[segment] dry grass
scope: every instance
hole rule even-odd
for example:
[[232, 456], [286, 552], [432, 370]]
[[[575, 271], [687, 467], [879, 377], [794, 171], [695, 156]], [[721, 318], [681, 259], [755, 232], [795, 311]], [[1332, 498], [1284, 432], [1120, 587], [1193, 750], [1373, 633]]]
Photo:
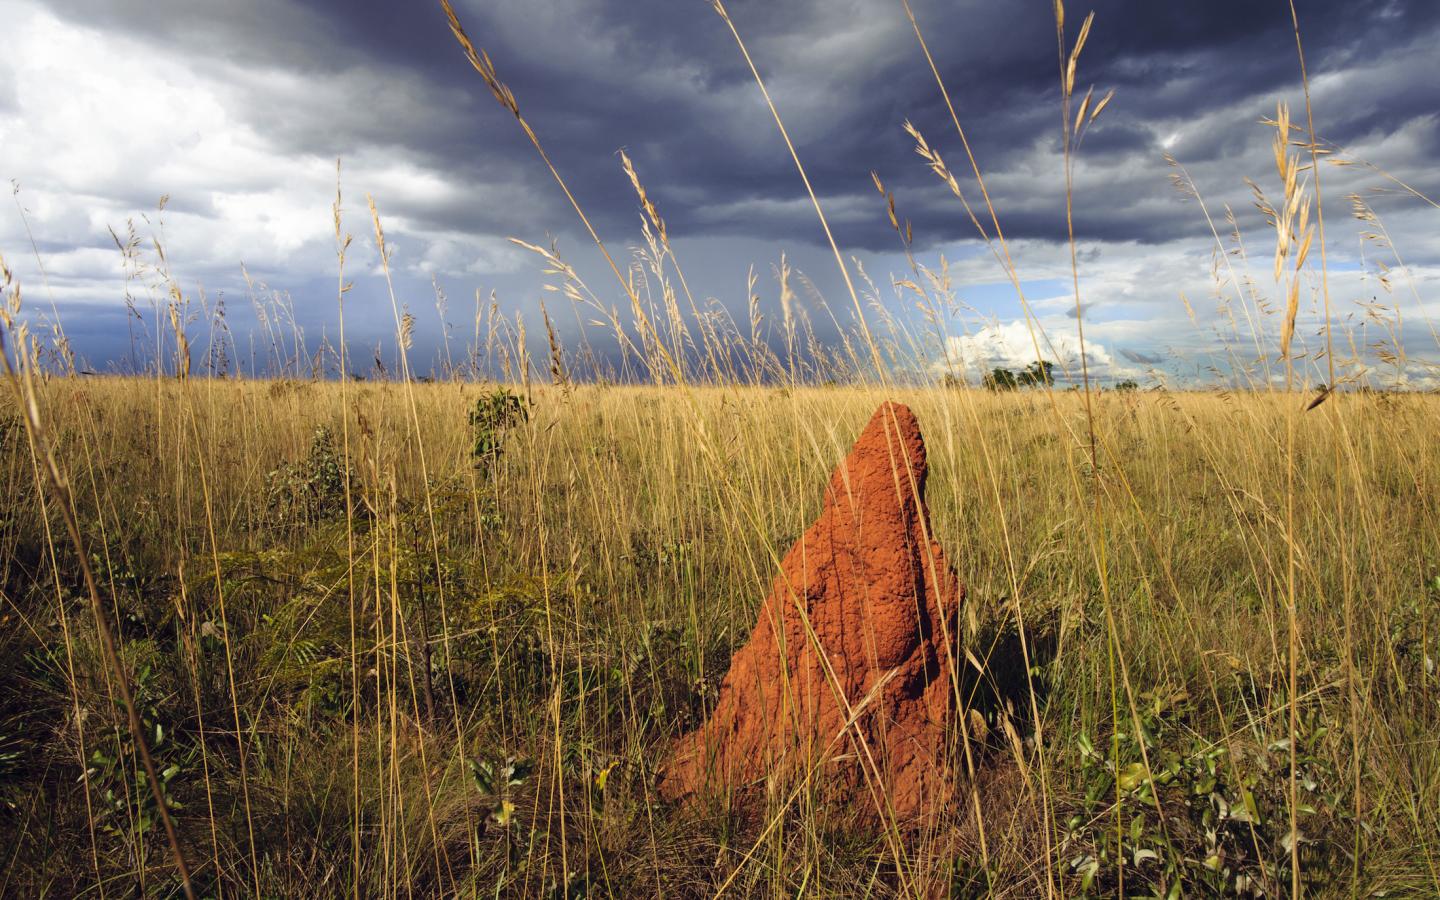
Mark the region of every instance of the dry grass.
[[[646, 215], [634, 263], [624, 275], [490, 59], [449, 15], [463, 53], [533, 146], [616, 276], [626, 313], [551, 249], [532, 245], [562, 296], [603, 327], [617, 353], [566, 345], [543, 306], [546, 360], [532, 358], [524, 321], [480, 307], [461, 363], [445, 342], [442, 384], [419, 383], [409, 353], [416, 320], [393, 302], [398, 366], [371, 381], [319, 377], [365, 369], [343, 349], [348, 235], [339, 190], [334, 207], [341, 350], [310, 348], [285, 297], [251, 285], [272, 380], [229, 380], [240, 363], [222, 308], [186, 297], [157, 243], [153, 262], [133, 228], [121, 242], [127, 282], [154, 295], [147, 377], [80, 377], [58, 321], [47, 342], [28, 330], [8, 270], [2, 330], [16, 364], [14, 402], [0, 413], [0, 819], [7, 835], [0, 895], [408, 896], [1013, 896], [1440, 893], [1440, 672], [1440, 457], [1435, 454], [1440, 397], [1350, 389], [1333, 349], [1323, 235], [1318, 273], [1308, 254], [1322, 214], [1320, 139], [1276, 111], [1274, 202], [1254, 186], [1275, 240], [1273, 302], [1258, 285], [1238, 232], [1223, 238], [1190, 175], [1174, 159], [1176, 186], [1199, 205], [1217, 246], [1217, 296], [1233, 293], [1250, 331], [1225, 348], [1236, 391], [1102, 391], [1083, 360], [1068, 382], [1012, 392], [933, 384], [974, 378], [946, 341], [959, 300], [945, 272], [924, 268], [885, 184], [874, 178], [913, 271], [894, 288], [919, 315], [896, 315], [831, 239], [849, 296], [839, 309], [799, 302], [782, 257], [779, 320], [767, 325], [754, 298], [744, 323], [692, 296], [659, 209], [628, 156], [620, 161]], [[699, 723], [788, 546], [817, 512], [825, 477], [884, 398], [910, 403], [929, 439], [933, 528], [968, 588], [961, 636], [967, 800], [926, 830], [877, 834], [801, 790], [772, 790], [764, 810], [676, 810], [657, 801], [655, 780], [671, 738]], [[1031, 310], [986, 182], [917, 20], [902, 3], [963, 146], [969, 173], [956, 175], [932, 140], [906, 125], [925, 163], [959, 202], [1016, 292], [1039, 359], [1055, 355]], [[1055, 3], [1066, 192], [1083, 136], [1112, 98], [1076, 88], [1089, 17], [1072, 40]], [[1316, 287], [1325, 298], [1325, 355], [1298, 355], [1300, 295]], [[716, 4], [783, 135], [785, 122], [733, 19]], [[1369, 315], [1392, 335], [1389, 362], [1401, 365], [1399, 309], [1374, 305]], [[1378, 247], [1395, 249], [1379, 218], [1360, 199], [1351, 204]], [[372, 199], [368, 224], [389, 281], [384, 225]], [[831, 320], [838, 339], [822, 342], [811, 316]], [[1084, 309], [1072, 230], [1076, 316]]]
[[[1103, 394], [1095, 397], [1111, 616], [1107, 623], [1086, 515], [1078, 513], [1068, 470], [1086, 457], [1081, 397], [930, 389], [716, 388], [535, 388], [529, 420], [513, 428], [493, 469], [475, 467], [467, 412], [487, 387], [415, 384], [412, 397], [391, 385], [306, 383], [51, 380], [41, 400], [73, 471], [79, 520], [111, 596], [146, 716], [166, 734], [155, 754], [180, 770], [167, 785], [199, 884], [236, 893], [504, 891], [534, 894], [571, 876], [596, 894], [707, 893], [728, 879], [738, 892], [889, 893], [967, 872], [1003, 895], [1043, 891], [1046, 840], [1058, 891], [1077, 889], [1076, 857], [1095, 852], [1110, 829], [1071, 824], [1121, 815], [1127, 849], [1157, 847], [1162, 809], [1180, 862], [1205, 840], [1176, 833], [1199, 787], [1113, 795], [1083, 749], [1133, 732], [1136, 720], [1112, 694], [1120, 656], [1155, 769], [1221, 748], [1221, 799], [1258, 804], [1251, 877], [1283, 885], [1287, 715], [1294, 707], [1302, 733], [1300, 822], [1312, 879], [1347, 893], [1356, 835], [1362, 841], [1357, 888], [1426, 890], [1433, 882], [1440, 752], [1429, 736], [1436, 725], [1437, 458], [1428, 451], [1440, 402], [1425, 396], [1343, 395], [1298, 420], [1293, 542], [1286, 524], [1285, 395]], [[975, 702], [990, 730], [976, 782], [982, 822], [967, 810], [908, 846], [902, 877], [883, 844], [800, 802], [754, 847], [760, 826], [724, 815], [690, 817], [657, 804], [652, 785], [668, 739], [695, 722], [766, 589], [776, 557], [816, 512], [825, 475], [883, 395], [912, 403], [928, 435], [934, 527], [970, 589], [963, 648], [988, 670]], [[92, 634], [80, 630], [64, 674], [61, 613], [79, 614], [73, 552], [44, 538], [27, 450], [12, 425], [4, 454], [11, 509], [4, 524], [7, 717], [11, 891], [68, 893], [97, 887], [77, 761], [119, 740]], [[94, 831], [102, 880], [174, 884], [156, 832], [134, 842], [117, 822], [145, 810], [124, 770], [90, 776], [96, 807], [111, 778], [131, 791]], [[336, 436], [351, 418], [354, 527], [340, 505], [313, 502], [305, 481], [344, 457], [313, 443], [317, 426]], [[476, 785], [470, 760], [533, 759], [535, 771], [500, 798]], [[1290, 688], [1287, 553], [1296, 551], [1297, 688]], [[1031, 721], [1016, 620], [1025, 621], [1041, 722]], [[505, 801], [516, 807], [507, 827], [479, 824]], [[1346, 668], [1352, 666], [1363, 715], [1350, 716]], [[1347, 635], [1339, 612], [1346, 590], [1358, 594]], [[276, 486], [286, 462], [298, 463], [300, 486]], [[1135, 883], [1159, 883], [1149, 860], [1129, 873]], [[714, 461], [696, 450], [697, 431], [722, 450]], [[989, 872], [982, 866], [977, 827], [988, 833]], [[1041, 814], [1041, 766], [1051, 818]]]

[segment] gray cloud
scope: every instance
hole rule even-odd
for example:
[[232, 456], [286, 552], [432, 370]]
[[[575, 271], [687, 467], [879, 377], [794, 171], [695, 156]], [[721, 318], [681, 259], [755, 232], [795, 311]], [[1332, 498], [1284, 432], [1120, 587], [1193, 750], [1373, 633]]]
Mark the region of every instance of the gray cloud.
[[1133, 363], [1140, 365], [1158, 365], [1164, 361], [1163, 355], [1146, 353], [1130, 349], [1122, 348], [1117, 351], [1123, 358]]
[[[453, 280], [452, 295], [499, 287], [524, 307], [539, 293], [534, 264], [504, 242], [509, 235], [583, 248], [572, 211], [512, 120], [492, 100], [449, 36], [438, 3], [142, 0], [0, 0], [7, 22], [27, 11], [47, 11], [61, 28], [115, 36], [134, 56], [162, 60], [183, 88], [133, 127], [164, 133], [166, 139], [115, 147], [108, 162], [57, 145], [68, 127], [83, 142], [86, 95], [57, 98], [40, 113], [27, 106], [21, 81], [0, 78], [0, 135], [26, 151], [0, 152], [0, 176], [21, 179], [46, 256], [54, 256], [62, 298], [98, 300], [120, 268], [93, 255], [110, 247], [107, 232], [171, 194], [168, 234], [193, 274], [236, 298], [240, 260], [275, 285], [320, 285], [332, 262], [327, 216], [334, 158], [345, 157], [350, 230], [368, 233], [362, 195], [373, 192], [391, 230], [404, 297], [425, 305], [429, 273]], [[489, 53], [600, 232], [621, 248], [636, 235], [636, 202], [615, 153], [625, 147], [675, 235], [689, 240], [689, 264], [712, 274], [711, 289], [734, 301], [747, 264], [769, 265], [787, 247], [825, 264], [821, 233], [788, 154], [728, 31], [702, 0], [471, 0], [460, 5], [468, 31]], [[1185, 163], [1224, 236], [1226, 205], [1258, 243], [1266, 236], [1242, 176], [1273, 184], [1268, 131], [1257, 122], [1285, 98], [1300, 113], [1298, 67], [1287, 8], [1238, 0], [1157, 4], [1104, 0], [1080, 65], [1079, 83], [1117, 96], [1085, 139], [1075, 169], [1075, 232], [1108, 272], [1126, 267], [1136, 276], [1105, 278], [1086, 295], [1087, 316], [1135, 316], [1137, 306], [1173, 301], [1173, 278], [1140, 297], [1154, 253], [1177, 252], [1204, 277], [1213, 245], [1200, 210], [1172, 190], [1163, 151]], [[924, 167], [900, 124], [911, 119], [946, 156], [971, 199], [979, 199], [950, 120], [904, 15], [892, 0], [734, 1], [730, 6], [846, 249], [903, 266], [869, 173], [880, 173], [925, 253], [959, 253], [974, 231], [958, 204]], [[1048, 8], [925, 0], [914, 4], [1011, 239], [1053, 243], [1066, 239], [1054, 28]], [[1440, 143], [1440, 86], [1429, 76], [1440, 6], [1420, 0], [1359, 4], [1305, 3], [1301, 22], [1320, 131], [1328, 141], [1364, 152], [1422, 192], [1440, 193], [1432, 162]], [[81, 59], [78, 84], [161, 104], [161, 84], [128, 67]], [[1366, 171], [1325, 169], [1332, 212], [1340, 193], [1384, 184]], [[1398, 233], [1432, 234], [1395, 195], [1376, 195]], [[1407, 256], [1416, 264], [1440, 262], [1440, 248], [1428, 240]], [[1115, 354], [1136, 364], [1160, 359], [1148, 346]], [[317, 327], [331, 301], [306, 298]], [[388, 309], [381, 307], [371, 330], [381, 335]], [[721, 250], [738, 248], [751, 256], [722, 260]], [[19, 233], [0, 223], [0, 241]]]
[[[725, 27], [700, 0], [545, 0], [531, 3], [461, 4], [468, 30], [491, 54], [560, 166], [583, 196], [589, 211], [612, 228], [629, 230], [635, 204], [613, 155], [626, 146], [674, 228], [820, 240], [802, 207], [755, 219], [754, 206], [804, 196], [792, 165]], [[237, 90], [237, 112], [285, 151], [331, 157], [373, 147], [443, 168], [472, 189], [469, 196], [406, 211], [448, 228], [528, 233], [572, 227], [530, 148], [468, 69], [447, 32], [437, 4], [213, 3], [50, 0], [53, 8], [76, 21], [153, 37], [157, 44], [225, 66]], [[1296, 94], [1298, 72], [1286, 9], [1241, 2], [1150, 4], [1114, 1], [1097, 4], [1096, 23], [1080, 68], [1081, 84], [1117, 89], [1117, 97], [1083, 148], [1111, 194], [1129, 200], [1086, 221], [1087, 235], [1104, 239], [1167, 240], [1184, 218], [1145, 202], [1165, 193], [1160, 147], [1167, 121], [1182, 135], [1173, 148], [1191, 165], [1238, 160], [1265, 144], [1252, 125], [1278, 94]], [[963, 168], [939, 97], [900, 9], [888, 0], [852, 0], [841, 7], [813, 0], [793, 4], [735, 2], [731, 8], [822, 194], [865, 198], [872, 168], [913, 198], [906, 206], [926, 243], [972, 236], [970, 229], [920, 167], [898, 125], [911, 117]], [[1063, 239], [1057, 208], [1058, 99], [1053, 24], [1045, 10], [1022, 16], [999, 4], [973, 3], [960, 10], [934, 0], [916, 6], [978, 155], [1000, 186], [996, 198], [1014, 235]], [[1364, 48], [1384, 45], [1388, 55], [1430, 52], [1440, 10], [1417, 0], [1379, 5], [1308, 4], [1303, 25], [1312, 78], [1344, 77], [1348, 84], [1321, 113], [1325, 136], [1342, 144], [1435, 111], [1440, 90], [1416, 69], [1376, 68]], [[871, 215], [839, 222], [846, 243], [875, 249], [894, 246], [877, 206]], [[315, 89], [275, 101], [276, 73], [307, 81]], [[1221, 126], [1184, 128], [1216, 110], [1238, 112]], [[1020, 168], [1038, 147], [1052, 164], [1046, 175]], [[525, 193], [523, 206], [492, 194], [501, 184]]]

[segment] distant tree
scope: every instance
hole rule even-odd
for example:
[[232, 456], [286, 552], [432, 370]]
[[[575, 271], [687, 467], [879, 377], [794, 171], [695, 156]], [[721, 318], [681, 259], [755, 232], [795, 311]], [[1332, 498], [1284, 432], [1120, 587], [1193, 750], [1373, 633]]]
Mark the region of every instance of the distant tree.
[[1054, 381], [1053, 370], [1056, 364], [1047, 360], [1040, 360], [1031, 364], [1018, 375], [1018, 383], [1024, 386], [1053, 385]]
[[1138, 390], [1139, 386], [1137, 382], [1131, 379], [1127, 379], [1116, 383], [1113, 389], [1118, 392], [1133, 392]]
[[983, 387], [993, 391], [1014, 390], [1020, 382], [1015, 373], [1002, 367], [996, 367], [982, 378]]
[[963, 378], [953, 373], [947, 373], [942, 376], [941, 383], [944, 388], [951, 389], [957, 389], [965, 387], [966, 384]]

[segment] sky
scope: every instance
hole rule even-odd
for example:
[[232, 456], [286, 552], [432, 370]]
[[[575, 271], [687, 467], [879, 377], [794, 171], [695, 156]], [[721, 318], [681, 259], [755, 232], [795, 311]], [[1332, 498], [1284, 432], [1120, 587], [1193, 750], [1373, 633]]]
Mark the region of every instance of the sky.
[[[293, 0], [0, 0], [0, 172], [14, 195], [0, 206], [0, 252], [21, 281], [31, 322], [59, 321], [84, 366], [99, 371], [143, 367], [173, 287], [188, 305], [192, 348], [205, 345], [210, 312], [223, 305], [240, 371], [271, 369], [292, 350], [338, 340], [339, 310], [334, 208], [339, 160], [343, 234], [351, 234], [343, 315], [354, 370], [368, 370], [376, 351], [393, 365], [397, 311], [413, 314], [411, 365], [422, 374], [463, 356], [474, 339], [477, 306], [524, 320], [532, 348], [543, 357], [542, 300], [564, 343], [611, 347], [592, 310], [572, 308], [548, 262], [511, 238], [558, 251], [605, 309], [629, 303], [530, 141], [467, 63], [437, 3]], [[1073, 222], [1081, 313], [1078, 317], [1066, 215], [1060, 68], [1053, 5], [1041, 0], [913, 0], [912, 6], [974, 153], [1022, 284], [1020, 293], [955, 197], [916, 153], [907, 120], [948, 162], [967, 201], [981, 201], [963, 146], [899, 0], [731, 0], [728, 10], [769, 90], [872, 318], [886, 313], [923, 338], [925, 372], [949, 360], [969, 374], [1034, 362], [1037, 328], [1045, 355], [1068, 369], [1078, 364], [1082, 323], [1091, 374], [1102, 382], [1205, 384], [1276, 372], [1285, 287], [1273, 278], [1274, 233], [1253, 192], [1280, 197], [1269, 119], [1283, 101], [1303, 126], [1306, 105], [1289, 6], [1281, 0], [1100, 1], [1077, 69], [1076, 92], [1115, 93], [1073, 153]], [[620, 162], [624, 150], [666, 222], [675, 257], [700, 306], [726, 310], [748, 332], [749, 273], [773, 341], [783, 316], [778, 275], [783, 253], [799, 305], [827, 341], [855, 308], [797, 169], [729, 28], [703, 0], [456, 0], [466, 31], [489, 55], [557, 169], [623, 269], [644, 242], [640, 205]], [[1319, 168], [1333, 340], [1342, 374], [1420, 388], [1436, 386], [1440, 283], [1440, 166], [1440, 5], [1430, 0], [1296, 0], [1316, 130], [1332, 161]], [[1296, 344], [1304, 374], [1326, 378], [1318, 239], [1301, 285]], [[913, 263], [891, 225], [872, 173], [880, 178], [913, 234]], [[378, 255], [368, 198], [373, 198], [390, 252], [392, 298]], [[927, 319], [909, 284], [950, 286]], [[1070, 45], [1088, 8], [1072, 6], [1065, 17]], [[1375, 215], [1359, 220], [1352, 195]]]

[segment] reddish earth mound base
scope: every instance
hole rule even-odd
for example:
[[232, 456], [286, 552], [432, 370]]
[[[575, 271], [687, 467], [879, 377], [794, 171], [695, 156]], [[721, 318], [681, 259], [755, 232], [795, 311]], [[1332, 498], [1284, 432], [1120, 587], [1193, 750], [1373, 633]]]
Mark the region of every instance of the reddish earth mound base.
[[735, 653], [712, 715], [701, 728], [680, 738], [673, 747], [660, 790], [670, 801], [726, 792], [742, 798], [766, 783], [791, 790], [809, 773], [810, 788], [828, 802], [850, 803], [859, 813], [904, 821], [931, 815], [949, 802], [952, 783], [948, 733], [956, 718], [947, 635], [952, 639], [962, 590], [938, 543], [932, 540], [924, 492], [927, 463], [924, 444], [914, 415], [906, 406], [887, 401], [879, 408], [829, 482], [821, 515], [789, 550], [748, 642]]

